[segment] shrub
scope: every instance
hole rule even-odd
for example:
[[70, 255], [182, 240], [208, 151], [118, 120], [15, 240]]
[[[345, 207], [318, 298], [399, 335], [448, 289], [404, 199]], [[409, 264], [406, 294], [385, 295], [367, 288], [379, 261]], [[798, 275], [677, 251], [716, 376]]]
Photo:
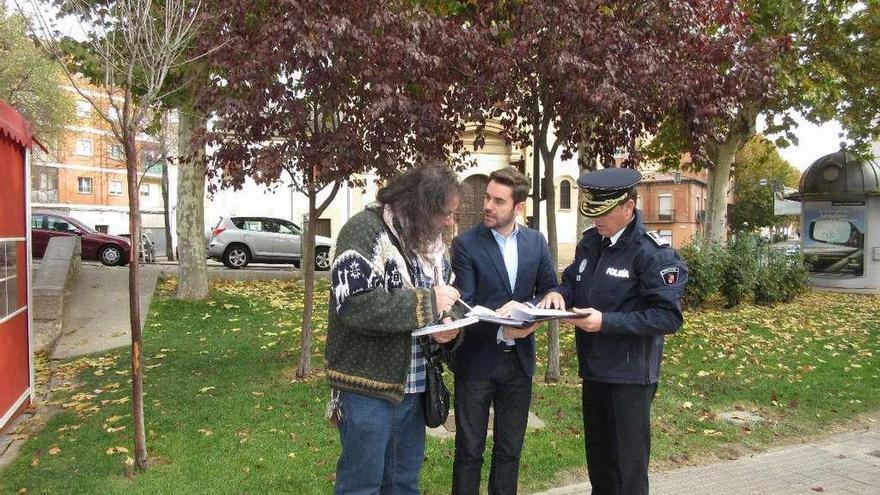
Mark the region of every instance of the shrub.
[[763, 305], [772, 305], [783, 300], [783, 293], [786, 282], [786, 276], [788, 261], [784, 255], [774, 251], [768, 254], [767, 258], [767, 262], [758, 268], [754, 288], [754, 300], [756, 304]]
[[733, 308], [753, 293], [756, 275], [758, 255], [758, 245], [756, 236], [744, 233], [738, 233], [734, 239], [728, 242], [728, 246], [723, 259], [723, 267], [721, 271], [721, 293], [727, 302], [726, 307]]
[[781, 302], [791, 302], [796, 296], [804, 291], [808, 283], [808, 274], [801, 253], [787, 254], [778, 251], [774, 251], [768, 255], [767, 263], [758, 270], [754, 291], [754, 300], [756, 304], [765, 305], [771, 305]]
[[785, 255], [787, 262], [787, 271], [785, 275], [785, 284], [783, 285], [782, 298], [783, 302], [790, 302], [794, 300], [796, 296], [806, 291], [809, 284], [809, 274], [802, 253], [799, 252]]
[[704, 245], [702, 237], [698, 235], [691, 239], [690, 243], [681, 247], [680, 254], [687, 267], [688, 273], [688, 279], [685, 291], [684, 300], [685, 306], [692, 309], [698, 308], [710, 297], [717, 292], [721, 283], [721, 273], [723, 253], [721, 247], [716, 244]]

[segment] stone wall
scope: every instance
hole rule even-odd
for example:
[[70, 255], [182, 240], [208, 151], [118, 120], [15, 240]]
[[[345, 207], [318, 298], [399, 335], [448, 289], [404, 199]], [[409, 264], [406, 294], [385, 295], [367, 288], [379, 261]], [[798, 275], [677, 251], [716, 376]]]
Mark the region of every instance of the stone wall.
[[34, 348], [35, 352], [51, 349], [61, 334], [65, 297], [79, 271], [81, 264], [81, 238], [73, 236], [51, 238], [41, 262], [36, 269], [33, 284], [33, 300]]

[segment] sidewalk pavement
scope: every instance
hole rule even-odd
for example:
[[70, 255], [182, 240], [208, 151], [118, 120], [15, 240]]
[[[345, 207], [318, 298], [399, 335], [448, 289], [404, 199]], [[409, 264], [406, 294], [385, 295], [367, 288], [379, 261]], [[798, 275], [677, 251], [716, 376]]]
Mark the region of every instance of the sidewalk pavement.
[[[870, 428], [835, 435], [815, 443], [789, 446], [731, 461], [725, 461], [702, 466], [684, 468], [650, 475], [651, 495], [802, 495], [818, 493], [840, 495], [880, 495], [880, 429], [875, 422]], [[589, 482], [550, 490], [537, 495], [569, 495], [590, 493]]]

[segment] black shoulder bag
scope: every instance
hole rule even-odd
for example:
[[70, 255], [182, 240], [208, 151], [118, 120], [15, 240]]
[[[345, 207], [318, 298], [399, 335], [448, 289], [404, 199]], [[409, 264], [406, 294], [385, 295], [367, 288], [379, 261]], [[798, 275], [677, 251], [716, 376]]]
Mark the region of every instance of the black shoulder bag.
[[443, 379], [443, 365], [440, 360], [438, 352], [432, 352], [427, 335], [419, 340], [426, 362], [426, 380], [425, 391], [422, 396], [422, 402], [426, 425], [431, 428], [436, 428], [445, 423], [448, 417], [450, 405], [450, 395]]
[[[425, 336], [418, 339], [426, 362], [426, 377], [425, 392], [421, 395], [426, 427], [435, 428], [445, 423], [448, 417], [450, 405], [450, 395], [443, 379], [443, 365], [440, 359], [439, 352], [432, 351], [429, 337]], [[410, 279], [414, 280], [414, 273], [406, 254], [399, 241], [382, 218], [382, 222], [385, 227], [391, 241], [400, 252], [406, 264], [406, 268], [410, 275]]]

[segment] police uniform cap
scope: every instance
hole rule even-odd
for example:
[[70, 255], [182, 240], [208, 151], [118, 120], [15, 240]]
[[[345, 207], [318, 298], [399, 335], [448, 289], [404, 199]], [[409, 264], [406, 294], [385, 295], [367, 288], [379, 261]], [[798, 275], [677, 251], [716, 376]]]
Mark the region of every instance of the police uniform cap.
[[586, 191], [586, 198], [580, 207], [580, 212], [587, 217], [596, 217], [604, 215], [620, 204], [624, 202], [630, 190], [641, 181], [642, 176], [638, 171], [627, 168], [608, 168], [599, 170], [587, 172], [578, 179], [578, 185]]

